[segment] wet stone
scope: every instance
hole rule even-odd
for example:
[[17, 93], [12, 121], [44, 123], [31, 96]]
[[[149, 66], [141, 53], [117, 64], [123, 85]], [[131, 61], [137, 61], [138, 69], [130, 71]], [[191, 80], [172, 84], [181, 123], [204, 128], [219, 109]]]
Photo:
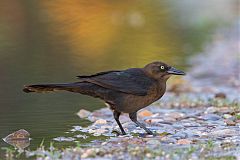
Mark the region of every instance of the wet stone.
[[81, 118], [87, 118], [91, 113], [91, 112], [84, 109], [82, 109], [76, 114]]
[[210, 126], [225, 126], [226, 125], [224, 121], [220, 120], [222, 121], [219, 120], [217, 121], [207, 121], [207, 124]]
[[4, 138], [3, 139], [5, 142], [21, 150], [22, 150], [30, 145], [30, 133], [23, 129], [21, 129], [17, 131], [10, 134]]
[[200, 127], [201, 125], [200, 124], [196, 122], [194, 122], [190, 121], [192, 122], [186, 121], [182, 124], [184, 127]]
[[205, 111], [204, 113], [206, 114], [215, 113], [218, 111], [217, 107], [208, 107]]
[[163, 120], [169, 122], [174, 122], [178, 119], [171, 117], [164, 117]]
[[79, 138], [86, 139], [89, 137], [86, 135], [82, 135], [80, 134], [73, 137]]
[[240, 133], [233, 129], [222, 129], [220, 130], [216, 130], [211, 132], [210, 135], [215, 136], [224, 136], [222, 137], [233, 136], [238, 134]]
[[165, 136], [166, 137], [162, 137], [161, 140], [162, 143], [171, 144], [176, 144], [177, 140], [174, 138], [169, 137]]
[[99, 120], [95, 121], [94, 125], [103, 124], [107, 124], [107, 121], [103, 119], [97, 119]]
[[225, 120], [225, 123], [229, 126], [235, 126], [236, 124], [237, 123], [231, 120]]
[[140, 111], [138, 114], [139, 117], [148, 117], [153, 115], [153, 113], [147, 110], [142, 110], [144, 111]]
[[227, 97], [225, 93], [221, 92], [215, 94], [215, 98], [225, 99]]
[[193, 141], [186, 139], [179, 139], [177, 142], [177, 144], [184, 145], [193, 143], [191, 142]]
[[222, 118], [218, 115], [214, 114], [207, 114], [202, 117], [204, 120], [211, 121], [217, 121]]
[[20, 140], [29, 139], [30, 137], [30, 133], [23, 129], [21, 129], [19, 130], [14, 132], [10, 134], [4, 138], [2, 138], [6, 141], [13, 140]]
[[218, 110], [219, 113], [226, 114], [231, 114], [235, 111], [231, 108], [227, 107], [220, 107]]
[[177, 124], [173, 124], [172, 127], [174, 127], [176, 129], [181, 129], [185, 127], [181, 124], [175, 123]]
[[148, 119], [144, 121], [147, 123], [154, 124], [165, 121], [162, 119], [157, 119], [153, 118], [155, 119]]
[[228, 119], [233, 117], [233, 116], [229, 114], [225, 114], [224, 113], [223, 118]]
[[170, 136], [176, 139], [184, 139], [188, 137], [188, 134], [184, 132], [180, 131], [181, 132], [178, 132], [172, 136]]
[[52, 139], [59, 142], [67, 141], [65, 142], [70, 142], [75, 140], [75, 138], [71, 137], [57, 137], [55, 138]]
[[156, 145], [160, 144], [160, 141], [155, 139], [151, 139], [153, 140], [148, 140], [146, 144], [152, 145]]
[[176, 120], [184, 117], [186, 115], [184, 113], [176, 112], [169, 112], [171, 113], [167, 113], [163, 116], [166, 116], [163, 118], [165, 119], [165, 117], [171, 118], [175, 119]]
[[73, 132], [77, 131], [81, 131], [83, 128], [80, 126], [73, 126], [73, 129], [69, 130]]

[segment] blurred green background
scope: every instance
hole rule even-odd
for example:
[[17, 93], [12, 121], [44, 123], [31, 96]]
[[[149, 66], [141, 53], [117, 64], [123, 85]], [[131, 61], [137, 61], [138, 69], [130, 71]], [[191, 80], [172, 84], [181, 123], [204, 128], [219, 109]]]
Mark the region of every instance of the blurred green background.
[[[29, 131], [33, 140], [31, 146], [39, 145], [43, 138], [49, 140], [54, 137], [61, 136], [74, 125], [85, 125], [75, 114], [79, 109], [84, 108], [91, 111], [105, 106], [100, 100], [81, 95], [69, 93], [47, 94], [26, 94], [21, 91], [25, 84], [38, 83], [70, 82], [76, 81], [75, 75], [89, 74], [105, 70], [123, 69], [131, 67], [141, 67], [152, 61], [160, 60], [184, 70], [189, 69], [188, 59], [201, 51], [204, 45], [208, 43], [214, 31], [218, 28], [229, 25], [237, 15], [238, 0], [210, 0], [206, 1], [190, 0], [163, 0], [141, 1], [134, 0], [130, 1], [92, 0], [87, 1], [81, 0], [74, 0], [70, 1], [64, 0], [0, 0], [0, 112], [0, 134], [1, 138], [14, 131], [23, 128]], [[8, 145], [1, 141], [0, 146]]]

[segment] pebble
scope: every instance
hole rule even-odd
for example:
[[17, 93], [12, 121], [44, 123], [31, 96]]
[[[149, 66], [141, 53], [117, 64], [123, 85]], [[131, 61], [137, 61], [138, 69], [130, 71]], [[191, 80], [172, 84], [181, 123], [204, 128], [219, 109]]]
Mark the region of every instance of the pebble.
[[227, 97], [225, 93], [221, 92], [215, 94], [215, 98], [226, 99], [226, 97]]
[[162, 122], [165, 120], [161, 119], [148, 119], [144, 121], [147, 123], [153, 124], [157, 123]]
[[231, 120], [227, 119], [226, 121], [225, 119], [225, 123], [229, 126], [235, 126], [236, 124], [237, 123]]
[[139, 117], [148, 117], [153, 115], [153, 113], [147, 110], [142, 110], [144, 111], [140, 111], [138, 114]]
[[233, 117], [233, 116], [229, 114], [225, 114], [224, 113], [223, 118], [228, 119]]
[[156, 145], [160, 144], [160, 141], [155, 139], [151, 139], [153, 140], [148, 140], [146, 144], [152, 145]]
[[193, 141], [186, 139], [179, 139], [178, 141], [177, 139], [177, 144], [181, 145], [185, 145], [193, 143], [191, 142]]
[[173, 117], [163, 117], [163, 120], [169, 122], [175, 122], [177, 119]]
[[237, 134], [237, 131], [233, 129], [223, 129], [219, 130], [216, 130], [211, 132], [210, 135], [215, 136], [226, 136], [224, 137], [229, 136], [233, 136]]
[[95, 121], [94, 125], [103, 124], [107, 124], [107, 121], [103, 119], [97, 119], [99, 120]]
[[215, 107], [208, 107], [205, 111], [204, 113], [207, 114], [211, 113], [215, 113], [219, 110]]
[[185, 127], [183, 125], [178, 123], [175, 123], [171, 126], [174, 127], [176, 129], [181, 129]]
[[223, 114], [230, 114], [234, 112], [235, 111], [231, 108], [227, 107], [221, 107], [218, 109], [218, 113], [219, 112]]
[[80, 126], [73, 126], [73, 129], [71, 129], [72, 132], [77, 131], [81, 131], [83, 128]]
[[185, 127], [200, 127], [201, 125], [199, 123], [191, 121], [188, 121], [181, 124]]
[[202, 117], [204, 120], [210, 121], [208, 120], [213, 121], [219, 121], [217, 120], [221, 119], [221, 117], [215, 114], [207, 114]]
[[14, 132], [10, 134], [4, 138], [3, 137], [4, 141], [17, 140], [29, 140], [30, 136], [30, 133], [27, 131], [23, 129], [21, 129], [19, 130]]
[[82, 109], [76, 114], [81, 118], [87, 118], [91, 113], [91, 112], [84, 109]]
[[176, 139], [180, 139], [187, 138], [188, 135], [186, 135], [188, 134], [182, 131], [181, 131], [179, 132], [178, 132], [172, 136], [172, 137]]
[[83, 135], [80, 134], [75, 136], [76, 138], [80, 138], [87, 139], [89, 137], [87, 135]]
[[186, 115], [184, 113], [176, 112], [169, 112], [171, 113], [167, 113], [163, 116], [168, 117], [170, 117], [175, 119], [179, 119], [184, 117]]
[[55, 138], [52, 139], [59, 142], [67, 141], [65, 142], [70, 142], [75, 140], [75, 138], [71, 137], [57, 137]]
[[23, 129], [21, 129], [17, 131], [10, 134], [4, 138], [3, 139], [5, 142], [15, 147], [15, 148], [19, 148], [17, 149], [22, 150], [30, 145], [30, 133]]

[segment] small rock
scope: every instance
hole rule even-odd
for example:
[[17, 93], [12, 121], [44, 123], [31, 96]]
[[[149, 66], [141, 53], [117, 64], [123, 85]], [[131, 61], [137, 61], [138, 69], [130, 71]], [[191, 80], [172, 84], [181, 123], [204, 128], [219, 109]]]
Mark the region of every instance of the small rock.
[[138, 114], [139, 117], [148, 117], [153, 115], [153, 113], [147, 110], [142, 110], [144, 111], [140, 111]]
[[105, 129], [96, 129], [95, 132], [96, 133], [102, 134], [107, 132], [107, 130]]
[[232, 115], [228, 114], [224, 114], [223, 117], [223, 118], [227, 119], [232, 118]]
[[155, 139], [154, 139], [147, 141], [147, 143], [145, 144], [154, 145], [160, 144], [160, 141]]
[[232, 129], [222, 129], [220, 130], [212, 131], [210, 134], [214, 136], [233, 136], [237, 134], [237, 131]]
[[193, 141], [186, 139], [179, 139], [177, 142], [177, 144], [184, 145], [193, 143], [191, 142]]
[[165, 115], [166, 117], [170, 117], [175, 119], [179, 119], [184, 117], [186, 115], [184, 113], [176, 112], [169, 112], [171, 113], [166, 113]]
[[161, 119], [148, 119], [144, 121], [147, 123], [153, 124], [156, 123], [163, 122], [165, 120]]
[[204, 120], [217, 121], [220, 119], [221, 119], [221, 117], [215, 114], [207, 114], [202, 117]]
[[173, 117], [163, 117], [163, 120], [169, 122], [175, 122], [177, 119]]
[[95, 125], [100, 124], [107, 124], [107, 121], [103, 119], [99, 119], [94, 123]]
[[65, 142], [70, 142], [75, 140], [75, 138], [69, 137], [56, 137], [58, 138], [53, 138], [53, 140], [60, 142], [67, 141]]
[[81, 156], [81, 158], [87, 158], [87, 157], [95, 155], [95, 153], [94, 149], [87, 149]]
[[162, 136], [164, 137], [160, 137], [161, 142], [169, 144], [174, 144], [178, 141], [177, 140], [168, 136]]
[[101, 129], [90, 129], [89, 128], [88, 133], [94, 134], [94, 136], [99, 136], [104, 133], [108, 132], [108, 130], [100, 128]]
[[234, 113], [234, 110], [232, 108], [226, 107], [220, 107], [218, 110], [218, 112], [226, 114], [230, 114]]
[[30, 136], [29, 132], [25, 131], [27, 130], [21, 129], [17, 131], [11, 134], [10, 134], [4, 138], [3, 139], [5, 142], [11, 145], [20, 149], [23, 149], [29, 146], [30, 144]]
[[73, 132], [77, 131], [81, 131], [83, 128], [80, 126], [73, 126], [73, 129], [69, 130]]
[[17, 140], [27, 140], [25, 139], [29, 140], [30, 136], [29, 132], [25, 131], [27, 130], [21, 129], [17, 131], [10, 134], [4, 138], [4, 141]]
[[187, 133], [181, 131], [179, 132], [178, 132], [172, 136], [173, 138], [178, 139], [183, 139], [187, 138], [188, 134], [187, 136]]
[[226, 98], [226, 94], [222, 92], [217, 93], [215, 94], [215, 98], [225, 99]]
[[207, 114], [212, 113], [216, 113], [217, 112], [217, 108], [215, 107], [208, 107], [204, 113]]
[[173, 127], [176, 129], [181, 129], [185, 127], [181, 124], [174, 123], [172, 126]]
[[237, 123], [231, 120], [227, 119], [226, 121], [225, 119], [225, 123], [229, 126], [235, 126], [236, 124]]
[[76, 114], [81, 118], [87, 118], [91, 113], [91, 112], [84, 109], [82, 109]]
[[189, 122], [185, 122], [181, 124], [185, 127], [198, 127], [202, 126], [198, 123], [193, 121]]
[[87, 139], [89, 137], [87, 135], [83, 135], [80, 134], [75, 136], [76, 138], [80, 138]]

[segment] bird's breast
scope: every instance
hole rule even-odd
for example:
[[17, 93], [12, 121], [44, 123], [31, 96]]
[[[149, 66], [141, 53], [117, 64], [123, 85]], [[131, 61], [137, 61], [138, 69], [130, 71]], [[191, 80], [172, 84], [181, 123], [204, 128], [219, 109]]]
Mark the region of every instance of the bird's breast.
[[[120, 112], [130, 113], [135, 112], [141, 109], [146, 107], [156, 101], [162, 97], [165, 92], [166, 88], [165, 84], [160, 86], [156, 85], [157, 86], [151, 86], [153, 87], [149, 88], [148, 94], [144, 96], [138, 96], [129, 94], [125, 94], [121, 96], [123, 97], [118, 99], [119, 100], [117, 104], [118, 104], [117, 108], [118, 108]], [[120, 101], [122, 102], [119, 102]]]

